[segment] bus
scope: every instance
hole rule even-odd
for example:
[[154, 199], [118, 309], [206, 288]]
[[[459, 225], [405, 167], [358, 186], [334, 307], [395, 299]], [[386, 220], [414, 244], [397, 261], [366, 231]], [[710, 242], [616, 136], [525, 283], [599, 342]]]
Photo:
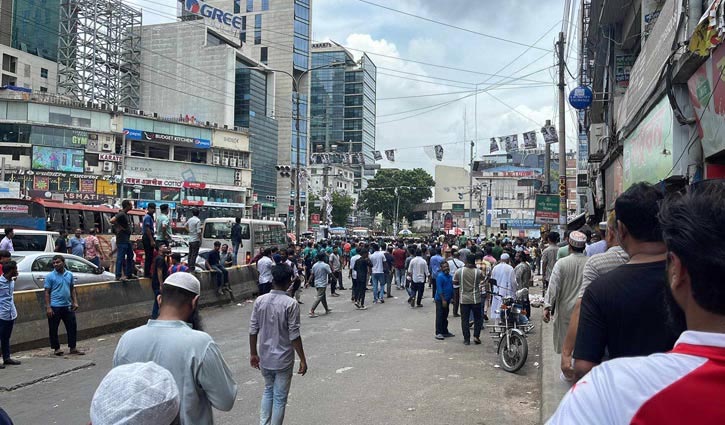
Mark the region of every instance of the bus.
[[[33, 199], [29, 200], [6, 198], [0, 200], [0, 228], [13, 227], [11, 228], [51, 231], [59, 231], [64, 230], [71, 234], [77, 229], [81, 229], [84, 237], [88, 235], [92, 228], [96, 228], [99, 242], [105, 254], [111, 254], [111, 239], [113, 235], [110, 220], [120, 209], [107, 206], [72, 204], [41, 199]], [[132, 225], [132, 239], [141, 236], [141, 225], [145, 211], [133, 208], [128, 214]]]
[[[248, 264], [260, 249], [276, 246], [280, 249], [286, 249], [289, 241], [284, 223], [275, 221], [250, 219], [241, 219], [240, 223], [242, 228], [242, 244], [237, 257], [237, 264]], [[231, 235], [231, 229], [236, 219], [232, 217], [224, 218], [207, 218], [203, 224], [201, 248], [208, 248], [213, 249], [214, 242], [218, 241], [229, 246], [230, 251], [232, 250]]]

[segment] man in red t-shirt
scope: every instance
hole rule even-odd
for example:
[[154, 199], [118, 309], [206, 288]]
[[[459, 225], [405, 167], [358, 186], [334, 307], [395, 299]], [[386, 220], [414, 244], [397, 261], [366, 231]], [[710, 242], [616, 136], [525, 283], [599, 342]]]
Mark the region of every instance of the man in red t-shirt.
[[405, 286], [405, 273], [406, 275], [405, 267], [405, 263], [407, 255], [407, 251], [403, 247], [402, 243], [398, 243], [397, 248], [393, 250], [392, 255], [394, 260], [395, 276], [395, 284], [398, 289], [403, 289]]
[[342, 264], [342, 268], [348, 267], [350, 258], [351, 245], [349, 242], [345, 242], [343, 246]]

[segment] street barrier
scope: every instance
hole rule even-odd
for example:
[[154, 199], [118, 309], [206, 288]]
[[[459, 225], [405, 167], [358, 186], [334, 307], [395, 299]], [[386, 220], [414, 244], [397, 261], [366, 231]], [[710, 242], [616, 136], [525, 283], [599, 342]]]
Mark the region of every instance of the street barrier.
[[[76, 286], [79, 306], [77, 313], [78, 340], [113, 332], [129, 329], [145, 323], [150, 317], [154, 297], [150, 279], [143, 278], [124, 282], [116, 281]], [[43, 347], [49, 347], [44, 289], [33, 290], [15, 292], [14, 299], [18, 313], [11, 340], [13, 351], [18, 351]], [[229, 267], [229, 280], [236, 302], [252, 297], [258, 293], [256, 268], [252, 266]], [[217, 295], [216, 281], [212, 272], [195, 273], [201, 282], [200, 307], [232, 303], [231, 297], [226, 292], [223, 296]], [[64, 326], [60, 325], [59, 332], [62, 344], [66, 344], [66, 336]]]

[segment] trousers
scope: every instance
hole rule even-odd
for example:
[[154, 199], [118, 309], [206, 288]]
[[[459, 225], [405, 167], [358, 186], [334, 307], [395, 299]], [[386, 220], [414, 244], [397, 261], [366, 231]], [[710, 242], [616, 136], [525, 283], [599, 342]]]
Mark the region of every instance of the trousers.
[[261, 403], [260, 414], [260, 425], [280, 425], [283, 423], [287, 401], [293, 374], [293, 365], [287, 368], [280, 370], [273, 370], [262, 368], [261, 371], [265, 381], [265, 387]]
[[62, 321], [66, 329], [68, 340], [68, 345], [70, 349], [74, 349], [76, 345], [77, 325], [75, 312], [71, 311], [69, 307], [51, 307], [54, 315], [48, 319], [50, 344], [52, 349], [56, 350], [60, 348], [60, 344], [58, 334], [58, 329], [61, 321]]
[[480, 302], [476, 304], [460, 304], [461, 314], [461, 324], [464, 341], [470, 341], [470, 335], [469, 316], [472, 312], [474, 319], [474, 337], [479, 338], [482, 327], [482, 307]]
[[317, 296], [315, 301], [312, 306], [311, 311], [315, 312], [314, 311], [321, 302], [326, 311], [329, 310], [327, 303], [326, 296], [326, 288], [324, 287], [318, 287], [316, 288], [317, 292]]

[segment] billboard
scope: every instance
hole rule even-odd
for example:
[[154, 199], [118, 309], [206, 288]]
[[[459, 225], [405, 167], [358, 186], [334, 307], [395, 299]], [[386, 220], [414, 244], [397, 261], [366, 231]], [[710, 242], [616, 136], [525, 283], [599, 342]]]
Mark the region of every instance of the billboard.
[[43, 170], [64, 172], [73, 173], [84, 173], [84, 150], [80, 149], [72, 149], [41, 146], [33, 146], [32, 151], [32, 170]]
[[540, 224], [558, 224], [559, 220], [559, 204], [560, 200], [558, 194], [548, 195], [543, 195], [541, 194], [536, 196], [535, 213], [535, 217], [534, 222]]

